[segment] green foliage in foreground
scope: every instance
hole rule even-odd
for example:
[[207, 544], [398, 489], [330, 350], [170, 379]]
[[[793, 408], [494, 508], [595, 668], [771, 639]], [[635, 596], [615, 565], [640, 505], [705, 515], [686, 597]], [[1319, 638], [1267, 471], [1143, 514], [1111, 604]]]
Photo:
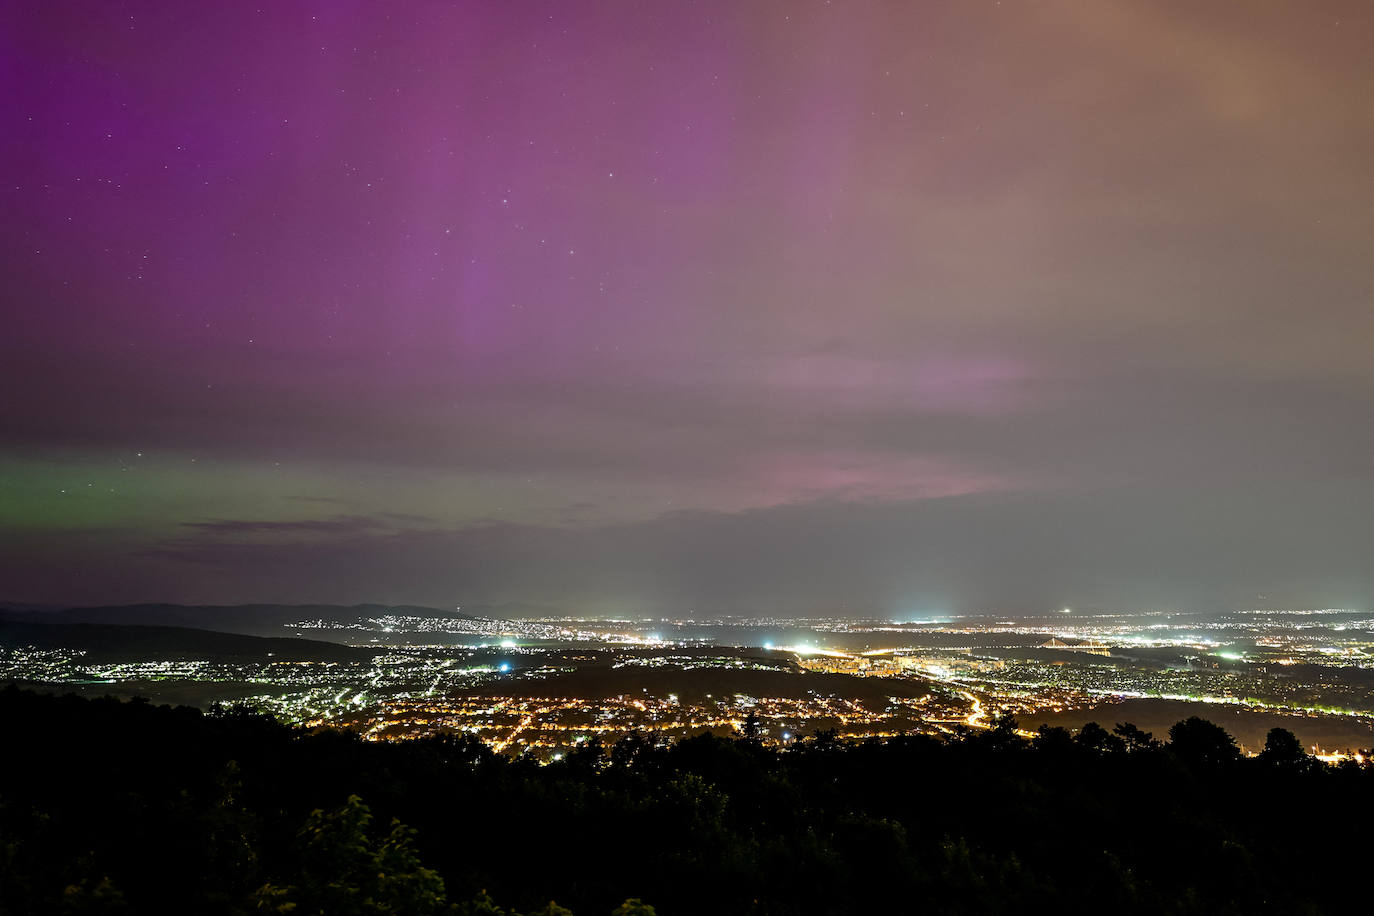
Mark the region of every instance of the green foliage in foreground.
[[607, 748], [594, 741], [553, 766], [503, 758], [465, 736], [376, 745], [339, 732], [302, 733], [265, 718], [102, 700], [48, 697], [5, 688], [0, 706], [10, 750], [0, 756], [0, 914], [465, 914], [491, 916], [758, 914], [1116, 912], [1125, 913], [1322, 913], [1367, 900], [1365, 825], [1374, 814], [1374, 767], [1320, 765], [1285, 731], [1275, 730], [1258, 758], [1244, 759], [1225, 730], [1196, 717], [1176, 724], [1165, 742], [1128, 725], [1044, 731], [1027, 741], [1007, 723], [951, 741], [912, 737], [848, 744], [822, 734], [781, 752], [749, 739], [694, 738], [665, 747], [635, 736]]
[[[446, 902], [444, 883], [435, 871], [423, 867], [410, 842], [415, 832], [394, 819], [385, 834], [371, 832], [372, 812], [355, 794], [333, 812], [314, 810], [298, 833], [292, 851], [292, 885], [265, 884], [253, 895], [259, 911], [296, 916], [399, 916], [522, 916], [515, 911], [502, 909], [483, 891], [469, 903], [451, 906]], [[633, 898], [613, 910], [611, 916], [656, 916], [654, 909]], [[526, 916], [573, 916], [572, 912], [552, 901], [529, 912]]]

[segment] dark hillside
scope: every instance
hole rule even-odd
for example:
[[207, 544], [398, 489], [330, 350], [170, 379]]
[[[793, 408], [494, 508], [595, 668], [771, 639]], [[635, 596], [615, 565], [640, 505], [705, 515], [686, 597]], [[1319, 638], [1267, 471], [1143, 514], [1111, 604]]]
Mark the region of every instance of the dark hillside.
[[[284, 625], [308, 620], [346, 626], [364, 619], [389, 615], [470, 620], [474, 617], [454, 611], [408, 605], [394, 606], [363, 604], [353, 606], [256, 604], [223, 606], [200, 606], [169, 604], [138, 604], [71, 608], [27, 612], [12, 610], [0, 612], [0, 619], [36, 623], [83, 623], [211, 628], [218, 631], [272, 636], [279, 635]], [[320, 635], [332, 635], [325, 629]]]
[[53, 624], [0, 621], [0, 646], [29, 646], [40, 649], [80, 649], [90, 661], [202, 659], [261, 659], [327, 661], [356, 661], [369, 659], [374, 651], [322, 641], [275, 637], [262, 637], [182, 627], [102, 624]]
[[[781, 752], [751, 741], [701, 737], [662, 747], [632, 737], [606, 749], [592, 743], [549, 767], [499, 757], [464, 735], [380, 745], [330, 730], [306, 735], [261, 718], [112, 701], [46, 697], [10, 688], [0, 692], [0, 715], [17, 751], [0, 757], [0, 913], [505, 912], [443, 903], [476, 899], [484, 890], [513, 913], [544, 912], [551, 898], [581, 916], [604, 916], [628, 897], [642, 897], [661, 914], [1062, 913], [1328, 913], [1367, 896], [1364, 827], [1374, 815], [1374, 768], [1320, 765], [1277, 731], [1263, 756], [1244, 759], [1224, 731], [1197, 718], [1175, 725], [1166, 744], [1134, 730], [1047, 731], [1028, 743], [1004, 725], [950, 742], [914, 737], [847, 745], [822, 734]], [[410, 839], [393, 818], [417, 831]]]

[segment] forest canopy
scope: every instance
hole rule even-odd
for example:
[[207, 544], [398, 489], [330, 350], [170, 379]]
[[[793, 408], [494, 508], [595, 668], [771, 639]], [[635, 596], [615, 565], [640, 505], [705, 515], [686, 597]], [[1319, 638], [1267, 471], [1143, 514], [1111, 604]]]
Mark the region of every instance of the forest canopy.
[[0, 756], [0, 913], [545, 914], [836, 914], [886, 912], [976, 913], [1113, 908], [1123, 912], [1224, 913], [1262, 908], [1322, 913], [1358, 897], [1368, 855], [1358, 828], [1333, 841], [1321, 815], [1339, 812], [1340, 824], [1361, 825], [1374, 813], [1374, 769], [1365, 764], [1326, 765], [1307, 755], [1292, 734], [1276, 728], [1257, 757], [1244, 757], [1223, 728], [1193, 717], [1154, 737], [1129, 724], [1043, 730], [1027, 740], [1009, 719], [947, 741], [919, 735], [851, 743], [822, 732], [781, 750], [751, 738], [696, 737], [665, 745], [636, 734], [607, 747], [594, 739], [550, 766], [502, 755], [464, 734], [380, 744], [334, 730], [302, 731], [258, 715], [40, 695], [10, 687], [0, 690], [0, 711], [14, 751]]

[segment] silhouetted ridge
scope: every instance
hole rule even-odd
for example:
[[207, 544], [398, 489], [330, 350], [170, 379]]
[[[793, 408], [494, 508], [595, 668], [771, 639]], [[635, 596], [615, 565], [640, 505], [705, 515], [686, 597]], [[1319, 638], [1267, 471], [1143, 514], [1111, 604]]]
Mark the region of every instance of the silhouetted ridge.
[[329, 660], [338, 661], [367, 660], [374, 650], [309, 639], [256, 636], [182, 627], [78, 623], [71, 624], [0, 621], [0, 646], [28, 646], [40, 649], [70, 649], [83, 651], [89, 660], [112, 660], [135, 659], [155, 661], [173, 659], [257, 658], [283, 660]]
[[[633, 896], [650, 902], [661, 916], [697, 914], [1040, 913], [1333, 913], [1366, 896], [1367, 852], [1358, 832], [1374, 813], [1374, 766], [1319, 764], [1288, 733], [1276, 728], [1258, 758], [1244, 758], [1226, 731], [1195, 717], [1173, 726], [1167, 743], [1131, 726], [1044, 729], [1028, 741], [1006, 719], [952, 741], [912, 736], [847, 744], [824, 732], [783, 749], [706, 735], [666, 745], [635, 735], [606, 748], [595, 737], [549, 767], [501, 756], [465, 733], [398, 743], [374, 743], [336, 731], [301, 732], [253, 715], [40, 695], [10, 688], [0, 690], [0, 719], [22, 753], [0, 754], [0, 913], [297, 913], [550, 914], [550, 899], [583, 916], [604, 916]], [[1329, 837], [1318, 822], [1334, 813], [1343, 829]], [[374, 908], [348, 908], [366, 898]]]
[[[365, 604], [351, 606], [256, 604], [226, 606], [162, 604], [149, 604], [79, 607], [41, 611], [7, 611], [0, 613], [2, 619], [40, 623], [90, 623], [186, 627], [255, 635], [279, 635], [282, 627], [301, 622], [320, 622], [327, 626], [344, 627], [366, 620], [394, 616], [471, 620], [473, 616], [453, 611], [418, 606]], [[334, 636], [325, 628], [319, 635], [324, 638]]]

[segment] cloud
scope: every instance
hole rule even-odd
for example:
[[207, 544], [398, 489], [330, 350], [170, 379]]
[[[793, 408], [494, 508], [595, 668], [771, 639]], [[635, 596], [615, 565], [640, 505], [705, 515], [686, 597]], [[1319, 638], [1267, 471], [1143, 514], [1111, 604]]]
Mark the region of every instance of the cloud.
[[680, 612], [809, 614], [843, 612], [885, 614], [916, 610], [1024, 612], [1060, 605], [1122, 609], [1244, 607], [1257, 593], [1301, 605], [1363, 606], [1374, 600], [1374, 587], [1365, 552], [1368, 519], [1374, 512], [1374, 482], [1355, 487], [1311, 484], [1276, 494], [1261, 484], [1234, 481], [1224, 485], [1183, 490], [1116, 488], [1024, 494], [983, 494], [927, 500], [860, 504], [822, 501], [737, 512], [676, 512], [642, 523], [563, 528], [492, 522], [460, 529], [359, 531], [344, 539], [297, 540], [284, 545], [194, 537], [161, 545], [149, 558], [195, 568], [197, 588], [229, 587], [237, 600], [273, 595], [315, 600], [379, 600], [437, 604], [522, 601], [589, 613]]
[[[666, 7], [659, 16], [616, 1], [553, 19], [522, 4], [428, 5], [403, 20], [354, 5], [302, 32], [289, 8], [209, 7], [157, 30], [110, 27], [110, 4], [55, 0], [0, 33], [0, 56], [20, 62], [8, 96], [26, 116], [0, 144], [9, 219], [0, 223], [0, 280], [11, 303], [0, 345], [0, 458], [36, 470], [6, 487], [13, 586], [38, 602], [70, 589], [258, 595], [449, 600], [457, 593], [532, 595], [543, 601], [818, 605], [889, 602], [927, 587], [954, 602], [1019, 602], [1022, 591], [1121, 587], [1123, 602], [1153, 595], [1244, 595], [1240, 544], [1320, 594], [1345, 594], [1340, 562], [1327, 580], [1311, 572], [1368, 537], [1345, 522], [1339, 493], [1361, 506], [1373, 472], [1374, 211], [1369, 208], [1374, 5], [1356, 0], [1245, 5], [1177, 2], [807, 5], [783, 22], [764, 4]], [[1295, 519], [1318, 533], [1309, 544], [1266, 519]], [[1223, 558], [1210, 573], [1174, 543]]]
[[384, 527], [377, 519], [357, 516], [342, 516], [328, 519], [274, 521], [250, 520], [218, 520], [202, 522], [184, 522], [183, 527], [211, 535], [333, 533], [340, 532], [348, 533], [373, 530]]
[[187, 531], [191, 540], [230, 538], [256, 539], [262, 535], [275, 540], [280, 538], [307, 539], [317, 536], [350, 536], [396, 530], [404, 525], [412, 528], [434, 522], [431, 517], [402, 513], [382, 513], [376, 516], [345, 515], [319, 519], [258, 520], [226, 519], [181, 523], [181, 528]]

